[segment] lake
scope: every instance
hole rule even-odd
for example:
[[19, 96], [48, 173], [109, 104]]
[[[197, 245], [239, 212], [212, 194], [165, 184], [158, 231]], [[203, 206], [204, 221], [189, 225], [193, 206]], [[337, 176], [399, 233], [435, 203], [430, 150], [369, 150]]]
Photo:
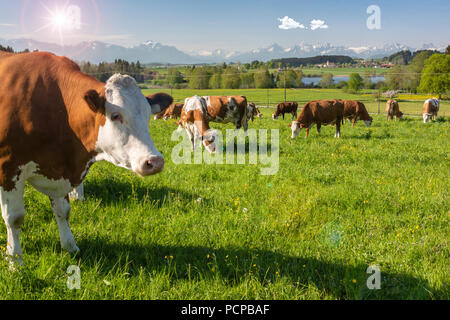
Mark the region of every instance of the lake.
[[[317, 85], [321, 79], [321, 77], [303, 77], [302, 80], [305, 85], [311, 85], [309, 84]], [[341, 81], [349, 81], [350, 76], [335, 76], [333, 79], [335, 84]], [[371, 79], [372, 83], [376, 83], [381, 81], [385, 81], [385, 77], [383, 76], [372, 76]]]

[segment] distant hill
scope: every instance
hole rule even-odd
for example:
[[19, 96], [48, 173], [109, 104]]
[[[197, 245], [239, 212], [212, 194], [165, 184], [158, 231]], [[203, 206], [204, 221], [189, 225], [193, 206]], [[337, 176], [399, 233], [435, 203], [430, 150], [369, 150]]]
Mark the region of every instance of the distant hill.
[[356, 63], [354, 59], [348, 56], [338, 55], [323, 55], [319, 56], [304, 58], [290, 58], [276, 59], [272, 60], [275, 66], [278, 66], [279, 63], [281, 63], [283, 67], [288, 65], [291, 67], [297, 67], [311, 65], [320, 64], [324, 64], [328, 62], [338, 64], [347, 63], [351, 63], [349, 64]]
[[413, 59], [416, 55], [422, 52], [428, 52], [430, 56], [435, 53], [439, 53], [439, 51], [435, 50], [418, 50], [412, 53], [410, 50], [402, 50], [382, 59], [385, 61], [388, 61], [398, 65], [408, 65]]

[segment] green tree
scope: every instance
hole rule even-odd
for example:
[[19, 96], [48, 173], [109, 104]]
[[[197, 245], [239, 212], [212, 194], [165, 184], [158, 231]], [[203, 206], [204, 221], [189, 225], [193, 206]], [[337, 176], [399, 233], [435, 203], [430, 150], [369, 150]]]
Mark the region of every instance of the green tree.
[[334, 84], [333, 74], [331, 73], [324, 73], [322, 76], [321, 80], [319, 81], [318, 85], [323, 88], [329, 88], [333, 86]]
[[363, 78], [357, 73], [352, 73], [350, 76], [348, 83], [348, 87], [351, 91], [358, 92], [363, 86]]
[[254, 88], [255, 86], [254, 74], [252, 73], [241, 73], [240, 76], [241, 81], [241, 85], [240, 88], [245, 89], [250, 88]]
[[439, 94], [439, 99], [450, 87], [450, 54], [440, 54], [436, 53], [429, 58], [425, 61], [425, 65], [422, 74], [420, 84], [418, 88], [418, 91], [425, 93]]
[[404, 81], [405, 73], [403, 69], [399, 66], [395, 66], [388, 71], [387, 70], [386, 76], [386, 80], [387, 84], [390, 89], [395, 90], [402, 89], [404, 86]]
[[189, 80], [189, 88], [194, 89], [208, 89], [209, 87], [209, 83], [210, 75], [206, 67], [200, 67], [192, 70]]
[[222, 76], [222, 88], [229, 89], [238, 89], [240, 86], [240, 81], [241, 81], [240, 77], [239, 72], [236, 68], [232, 67], [227, 67], [229, 68], [226, 68]]
[[407, 75], [405, 75], [404, 84], [405, 88], [413, 92], [416, 92], [419, 85], [420, 84], [421, 74], [425, 64], [425, 61], [433, 54], [429, 51], [422, 51], [415, 56], [412, 60], [407, 68]]
[[255, 87], [258, 88], [269, 88], [273, 87], [273, 84], [272, 77], [266, 67], [262, 67], [258, 69], [258, 70], [254, 75]]
[[221, 74], [223, 74], [218, 70], [214, 73], [213, 73], [209, 81], [209, 88], [212, 89], [220, 89], [221, 87], [222, 82], [222, 78]]
[[181, 73], [177, 70], [173, 68], [170, 68], [168, 71], [167, 81], [169, 85], [169, 86], [177, 88], [183, 82], [183, 78]]

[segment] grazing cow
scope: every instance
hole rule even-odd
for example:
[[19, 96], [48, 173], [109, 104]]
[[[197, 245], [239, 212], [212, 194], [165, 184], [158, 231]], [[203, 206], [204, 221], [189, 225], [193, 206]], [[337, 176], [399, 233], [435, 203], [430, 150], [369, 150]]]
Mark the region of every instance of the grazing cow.
[[399, 109], [399, 105], [397, 101], [392, 99], [391, 99], [387, 101], [386, 105], [387, 121], [391, 120], [395, 117], [393, 116], [397, 117], [394, 119], [397, 120], [397, 118], [401, 119], [403, 118], [403, 114]]
[[320, 133], [322, 125], [335, 124], [336, 126], [336, 132], [335, 137], [340, 138], [340, 130], [341, 122], [343, 122], [344, 104], [342, 100], [319, 100], [317, 101], [311, 101], [306, 104], [303, 109], [297, 120], [292, 122], [289, 126], [292, 128], [292, 134], [291, 138], [293, 139], [300, 133], [301, 129], [306, 128], [306, 138], [308, 137], [310, 129], [315, 122], [318, 132]]
[[278, 104], [274, 113], [272, 116], [273, 120], [275, 120], [281, 115], [282, 115], [284, 121], [285, 115], [285, 113], [291, 113], [292, 115], [292, 119], [295, 119], [297, 116], [298, 103], [296, 102], [283, 102], [279, 104]]
[[242, 126], [246, 132], [248, 129], [248, 119], [247, 100], [245, 96], [205, 96], [202, 98], [206, 101], [207, 109], [207, 117], [208, 121], [216, 122], [221, 123], [233, 123], [238, 131]]
[[166, 120], [171, 119], [176, 119], [180, 117], [183, 106], [183, 104], [177, 103], [173, 103], [165, 110], [157, 114], [154, 118], [154, 120], [162, 119]]
[[79, 252], [69, 225], [70, 204], [67, 196], [69, 191], [81, 184], [91, 165], [97, 161], [104, 160], [133, 171], [142, 177], [160, 173], [164, 167], [164, 158], [154, 145], [149, 133], [148, 123], [151, 113], [156, 114], [170, 105], [174, 100], [166, 94], [157, 94], [147, 99], [143, 96], [134, 79], [128, 76], [115, 74], [105, 84], [83, 73], [75, 63], [66, 58], [43, 52], [34, 53], [14, 54], [0, 53], [0, 202], [7, 231], [7, 253], [14, 269], [14, 262], [21, 263], [22, 250], [19, 238], [20, 228], [25, 218], [24, 193], [25, 181], [50, 198], [59, 231], [62, 248], [72, 252]]
[[207, 103], [204, 97], [194, 96], [186, 99], [182, 111], [180, 121], [176, 122], [178, 123], [180, 131], [183, 127], [185, 129], [191, 141], [193, 151], [197, 146], [197, 141], [202, 141], [206, 149], [211, 153], [215, 153], [216, 149], [216, 136], [215, 131], [211, 130], [209, 126], [209, 120], [207, 108]]
[[252, 123], [254, 120], [255, 115], [256, 117], [260, 118], [262, 117], [262, 113], [260, 111], [256, 106], [254, 103], [249, 103], [248, 106], [248, 118], [251, 119]]
[[352, 126], [353, 128], [357, 120], [363, 120], [368, 128], [369, 127], [370, 127], [372, 123], [373, 119], [368, 113], [366, 109], [364, 104], [358, 101], [352, 100], [345, 100], [343, 101], [344, 105], [344, 119], [349, 119], [347, 120], [352, 121]]
[[423, 107], [423, 117], [424, 123], [428, 122], [430, 118], [434, 120], [436, 120], [438, 113], [440, 105], [440, 101], [436, 98], [432, 98], [427, 100], [426, 100]]

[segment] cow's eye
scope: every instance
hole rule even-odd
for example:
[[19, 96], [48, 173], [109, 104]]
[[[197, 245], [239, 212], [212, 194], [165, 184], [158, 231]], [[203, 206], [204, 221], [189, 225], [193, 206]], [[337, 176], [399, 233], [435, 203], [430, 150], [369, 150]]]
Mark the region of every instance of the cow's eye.
[[118, 121], [122, 122], [122, 115], [120, 113], [116, 112], [114, 113], [112, 113], [111, 116], [111, 120], [114, 121]]

